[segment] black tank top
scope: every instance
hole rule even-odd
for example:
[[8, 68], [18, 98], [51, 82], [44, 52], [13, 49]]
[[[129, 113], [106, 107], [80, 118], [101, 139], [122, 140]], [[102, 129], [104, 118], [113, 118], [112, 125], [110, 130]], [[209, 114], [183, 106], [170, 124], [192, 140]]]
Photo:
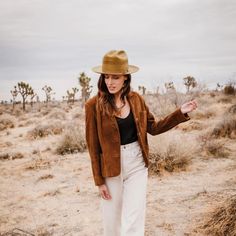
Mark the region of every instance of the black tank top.
[[131, 143], [138, 140], [137, 133], [136, 125], [135, 124], [133, 114], [130, 109], [129, 115], [125, 118], [116, 117], [116, 120], [118, 124], [120, 135], [121, 146], [122, 145], [126, 144]]

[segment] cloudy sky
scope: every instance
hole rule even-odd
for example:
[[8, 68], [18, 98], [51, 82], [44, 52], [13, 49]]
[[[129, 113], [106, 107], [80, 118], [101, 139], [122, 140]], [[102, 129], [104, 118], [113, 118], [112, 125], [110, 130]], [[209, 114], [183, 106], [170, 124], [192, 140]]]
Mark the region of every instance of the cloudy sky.
[[135, 89], [139, 85], [144, 85], [152, 92], [156, 86], [163, 86], [164, 82], [174, 81], [178, 89], [182, 88], [182, 78], [188, 75], [192, 75], [201, 83], [214, 88], [217, 82], [223, 84], [236, 79], [236, 0], [122, 0], [118, 1], [100, 0], [0, 0], [0, 100], [10, 99], [10, 91], [17, 82], [22, 81], [29, 82], [42, 99], [44, 99], [41, 89], [46, 84], [52, 87], [56, 93], [55, 98], [60, 99], [68, 90], [75, 86], [79, 87], [77, 78], [81, 72], [85, 72], [92, 80], [95, 92], [98, 75], [91, 71], [91, 67], [101, 65], [103, 54], [112, 49], [125, 49], [129, 58], [129, 63], [140, 67], [140, 71], [132, 76], [132, 84]]

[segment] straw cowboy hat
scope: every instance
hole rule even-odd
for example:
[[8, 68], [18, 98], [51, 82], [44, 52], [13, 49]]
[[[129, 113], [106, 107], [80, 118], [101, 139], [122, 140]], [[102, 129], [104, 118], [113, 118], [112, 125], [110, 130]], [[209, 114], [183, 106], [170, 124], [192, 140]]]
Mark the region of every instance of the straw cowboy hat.
[[103, 62], [101, 66], [97, 66], [92, 68], [93, 71], [100, 74], [109, 74], [122, 75], [134, 73], [138, 71], [139, 69], [137, 66], [131, 65], [128, 64], [128, 58], [126, 52], [123, 50], [111, 50], [105, 54], [103, 58]]

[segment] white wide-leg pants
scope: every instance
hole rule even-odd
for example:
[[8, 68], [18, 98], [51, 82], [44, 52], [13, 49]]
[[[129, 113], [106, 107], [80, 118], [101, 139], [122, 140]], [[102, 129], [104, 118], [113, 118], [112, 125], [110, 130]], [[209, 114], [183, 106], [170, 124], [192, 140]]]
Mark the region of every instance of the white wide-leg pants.
[[105, 182], [111, 195], [112, 199], [110, 200], [105, 200], [101, 197], [101, 206], [103, 222], [104, 236], [144, 236], [145, 217], [146, 207], [146, 193], [148, 174], [148, 169], [145, 165], [140, 147], [138, 141], [125, 145], [121, 145], [121, 174], [118, 176], [105, 178]]

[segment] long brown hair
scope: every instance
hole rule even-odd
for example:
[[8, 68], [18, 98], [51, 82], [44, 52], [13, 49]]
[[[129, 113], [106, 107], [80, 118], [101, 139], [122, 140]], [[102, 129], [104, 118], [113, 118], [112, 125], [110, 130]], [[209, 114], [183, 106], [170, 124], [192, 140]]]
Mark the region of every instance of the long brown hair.
[[[103, 74], [101, 74], [97, 84], [98, 86], [98, 93], [99, 101], [98, 99], [99, 105], [99, 107], [103, 114], [107, 114], [110, 115], [114, 114], [118, 112], [118, 110], [115, 104], [115, 99], [113, 94], [109, 93], [108, 89], [105, 83], [105, 75]], [[124, 83], [121, 94], [121, 99], [124, 103], [125, 101], [125, 96], [127, 96], [130, 91], [131, 76], [129, 73], [128, 75], [124, 75], [128, 77], [127, 78], [124, 82]]]

